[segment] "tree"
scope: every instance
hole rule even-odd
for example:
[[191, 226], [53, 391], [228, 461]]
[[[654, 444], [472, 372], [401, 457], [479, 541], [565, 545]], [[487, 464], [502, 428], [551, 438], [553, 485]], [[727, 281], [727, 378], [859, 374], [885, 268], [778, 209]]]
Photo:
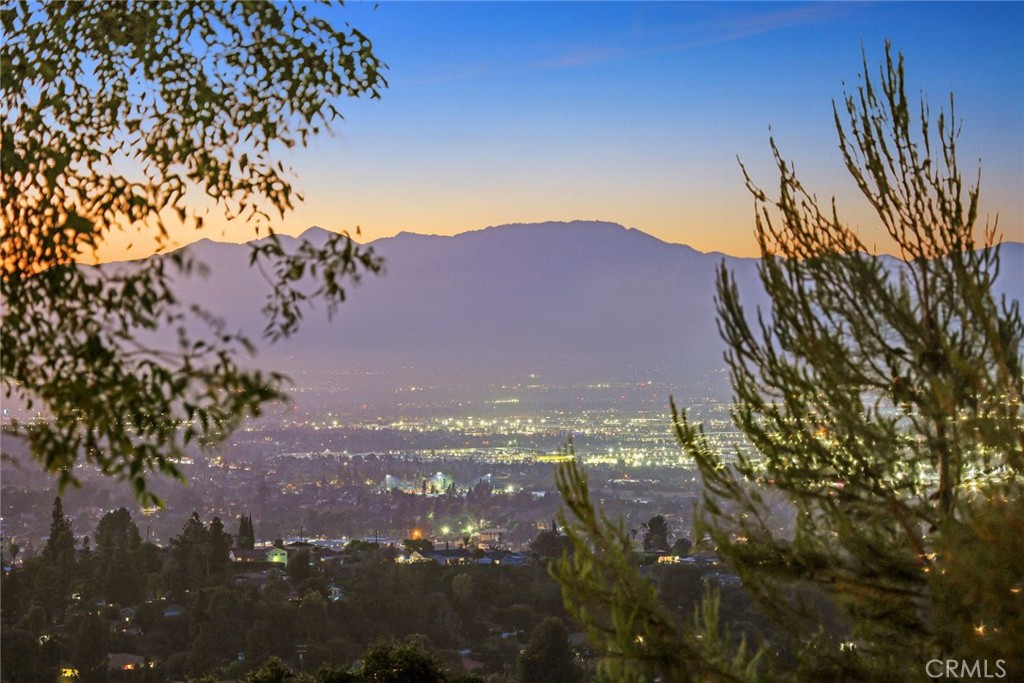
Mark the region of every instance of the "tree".
[[42, 660], [38, 640], [31, 632], [19, 629], [4, 630], [4, 636], [0, 642], [0, 673], [4, 680], [19, 681], [45, 680], [53, 678], [53, 672], [48, 669]]
[[278, 658], [274, 657], [264, 661], [259, 669], [249, 672], [244, 679], [246, 683], [283, 683], [297, 679], [291, 670]]
[[316, 575], [316, 570], [311, 564], [311, 554], [308, 549], [304, 548], [297, 551], [289, 557], [286, 567], [287, 574], [292, 581], [297, 584]]
[[[211, 532], [202, 521], [197, 512], [193, 511], [183, 528], [182, 533], [170, 539], [170, 554], [163, 567], [165, 587], [175, 599], [181, 599], [186, 591], [199, 589], [208, 586], [212, 578], [219, 578], [218, 572], [222, 571], [228, 560], [227, 553], [228, 543], [223, 539], [215, 545], [212, 541]], [[224, 535], [221, 527], [220, 534]]]
[[141, 545], [141, 536], [137, 526], [132, 519], [129, 511], [124, 506], [103, 516], [97, 526], [94, 536], [97, 551], [102, 555], [111, 552], [120, 545], [134, 552], [138, 550]]
[[[581, 622], [598, 653], [598, 679], [640, 683], [653, 680], [754, 682], [758, 680], [758, 668], [763, 652], [749, 654], [743, 641], [734, 653], [721, 647], [717, 596], [708, 595], [695, 611], [693, 621], [685, 628], [663, 604], [654, 585], [640, 570], [622, 520], [612, 521], [591, 502], [587, 479], [574, 457], [556, 469], [556, 483], [568, 511], [562, 514], [565, 531], [573, 550], [553, 567], [552, 573], [560, 585], [567, 610]], [[574, 455], [571, 442], [568, 451]]]
[[522, 683], [574, 683], [582, 679], [582, 672], [577, 666], [574, 653], [568, 641], [568, 632], [563, 621], [557, 617], [548, 617], [535, 627], [531, 634], [529, 644], [521, 654], [517, 663]]
[[246, 634], [245, 656], [246, 660], [254, 665], [264, 661], [271, 653], [271, 632], [270, 625], [267, 621], [261, 620], [255, 622]]
[[[145, 477], [155, 471], [182, 478], [175, 461], [190, 443], [211, 444], [224, 439], [244, 416], [258, 414], [265, 404], [282, 396], [282, 375], [245, 369], [240, 356], [253, 351], [251, 340], [230, 331], [200, 307], [177, 299], [172, 280], [201, 268], [185, 251], [119, 268], [80, 268], [114, 232], [130, 230], [153, 237], [159, 251], [169, 246], [172, 224], [201, 228], [213, 210], [268, 237], [252, 247], [251, 262], [268, 275], [267, 335], [272, 341], [295, 332], [307, 300], [319, 297], [331, 311], [345, 298], [344, 283], [380, 269], [380, 259], [342, 234], [319, 246], [307, 241], [286, 250], [270, 225], [301, 199], [282, 164], [275, 161], [278, 149], [306, 143], [341, 116], [335, 104], [343, 96], [377, 96], [386, 84], [369, 39], [353, 27], [336, 28], [303, 3], [160, 4], [134, 0], [126, 2], [64, 3], [4, 3], [1, 17], [5, 38], [0, 54], [3, 96], [0, 196], [4, 226], [0, 235], [0, 297], [3, 301], [2, 378], [4, 395], [49, 418], [10, 426], [10, 433], [28, 441], [32, 457], [64, 485], [75, 481], [73, 468], [79, 457], [130, 483], [141, 501], [154, 502]], [[162, 347], [146, 342], [142, 333], [163, 328], [178, 332], [176, 345]]]
[[0, 624], [5, 629], [14, 627], [24, 613], [27, 606], [27, 592], [28, 586], [25, 585], [24, 572], [13, 570], [9, 572], [5, 571], [0, 576], [0, 595], [2, 599], [0, 603]]
[[[803, 680], [924, 680], [923, 663], [929, 659], [1002, 658], [1007, 669], [1024, 666], [1024, 650], [1018, 637], [1024, 612], [1019, 544], [1011, 540], [1024, 517], [1020, 475], [1024, 448], [1024, 393], [1020, 354], [1024, 331], [1017, 303], [997, 300], [994, 287], [1001, 266], [995, 225], [986, 225], [977, 238], [979, 185], [965, 187], [957, 163], [958, 124], [951, 109], [933, 125], [925, 102], [914, 112], [905, 94], [903, 61], [888, 48], [877, 81], [866, 66], [858, 88], [834, 108], [839, 144], [846, 166], [900, 253], [899, 259], [876, 255], [839, 217], [835, 206], [821, 208], [771, 141], [780, 179], [779, 196], [773, 200], [746, 177], [757, 206], [756, 234], [763, 256], [758, 270], [772, 307], [752, 322], [741, 304], [737, 283], [723, 266], [718, 279], [717, 306], [735, 398], [734, 420], [755, 449], [727, 458], [673, 405], [676, 434], [701, 471], [704, 484], [704, 530], [776, 624], [781, 644], [800, 666], [780, 669], [776, 677]], [[569, 465], [560, 474], [560, 487], [573, 517], [576, 537], [593, 541], [587, 560], [626, 580], [627, 570], [599, 556], [616, 527], [595, 517], [583, 475]], [[626, 657], [637, 663], [672, 643], [689, 642], [691, 631], [667, 620], [656, 607], [634, 603], [637, 619], [659, 624], [645, 648], [627, 650]], [[652, 668], [680, 681], [728, 658], [698, 646], [691, 662], [667, 660]], [[595, 596], [611, 614], [624, 614], [623, 591], [589, 596], [564, 566], [560, 578], [573, 601]], [[605, 651], [622, 645], [630, 630], [613, 627]], [[838, 609], [842, 621], [832, 630], [821, 629], [822, 615]], [[756, 674], [715, 669], [718, 677], [753, 680]]]
[[[96, 544], [96, 552], [91, 561], [94, 566], [92, 573], [93, 585], [101, 587], [102, 595], [107, 601], [123, 605], [133, 605], [141, 599], [145, 581], [140, 573], [142, 568], [139, 563], [142, 543], [140, 533], [128, 510], [123, 507], [104, 515], [97, 526], [94, 536]], [[91, 554], [83, 550], [84, 557]]]
[[84, 683], [104, 683], [107, 679], [107, 660], [109, 636], [109, 631], [106, 622], [96, 613], [90, 613], [82, 618], [78, 631], [72, 659], [79, 672], [79, 678]]
[[308, 589], [302, 597], [298, 612], [298, 623], [305, 633], [304, 643], [322, 643], [325, 638], [325, 633], [328, 623], [327, 606], [323, 596], [317, 591]]
[[255, 547], [255, 534], [251, 516], [251, 515], [244, 515], [239, 517], [239, 530], [237, 536], [236, 542], [239, 548], [251, 550]]
[[531, 551], [541, 558], [546, 559], [556, 559], [561, 557], [563, 553], [571, 551], [571, 547], [567, 537], [555, 530], [543, 529], [530, 544]]
[[54, 499], [52, 507], [50, 532], [42, 554], [44, 562], [52, 569], [55, 582], [56, 594], [49, 598], [54, 608], [61, 609], [65, 606], [75, 574], [76, 556], [72, 524], [70, 518], [63, 513], [62, 499], [58, 496]]
[[35, 571], [32, 600], [33, 605], [44, 609], [44, 622], [53, 622], [57, 620], [57, 615], [62, 609], [66, 602], [62, 593], [61, 583], [57, 572], [52, 565], [43, 560]]
[[461, 606], [468, 606], [473, 603], [475, 592], [475, 583], [472, 575], [467, 572], [461, 572], [452, 579], [452, 593], [454, 601]]
[[210, 551], [209, 564], [211, 577], [217, 580], [222, 579], [230, 562], [231, 536], [224, 531], [224, 525], [216, 515], [211, 521], [208, 531], [208, 535]]
[[668, 538], [670, 534], [668, 525], [664, 516], [659, 514], [654, 516], [647, 522], [642, 525], [644, 531], [643, 544], [644, 550], [667, 550], [669, 546]]
[[693, 546], [692, 542], [688, 539], [680, 536], [671, 546], [670, 553], [676, 556], [688, 556]]
[[415, 643], [395, 643], [381, 642], [373, 646], [363, 654], [362, 667], [359, 672], [361, 680], [376, 683], [444, 683], [448, 678], [440, 662], [434, 655]]
[[107, 601], [123, 606], [135, 605], [141, 600], [143, 593], [143, 587], [142, 578], [139, 573], [138, 566], [123, 544], [119, 544], [113, 551], [106, 566], [106, 573], [104, 579], [104, 595]]
[[217, 635], [208, 621], [204, 621], [194, 628], [195, 634], [192, 636], [187, 655], [187, 671], [192, 676], [204, 675], [212, 669], [218, 661], [219, 653], [216, 646], [217, 640]]

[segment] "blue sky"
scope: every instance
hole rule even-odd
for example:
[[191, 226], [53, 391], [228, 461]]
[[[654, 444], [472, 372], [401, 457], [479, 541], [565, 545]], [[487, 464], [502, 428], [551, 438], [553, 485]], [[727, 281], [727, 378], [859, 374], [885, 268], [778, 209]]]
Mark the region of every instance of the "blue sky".
[[388, 68], [389, 87], [379, 101], [342, 102], [346, 120], [307, 149], [287, 155], [307, 200], [282, 224], [285, 232], [297, 233], [314, 224], [338, 230], [361, 227], [364, 239], [409, 231], [450, 234], [501, 223], [581, 219], [611, 220], [701, 249], [753, 255], [752, 205], [735, 158], [740, 157], [758, 182], [770, 189], [776, 184], [768, 144], [769, 129], [811, 189], [823, 197], [838, 194], [841, 212], [871, 241], [882, 237], [842, 168], [832, 121], [831, 101], [858, 78], [864, 48], [873, 67], [880, 63], [886, 38], [905, 54], [910, 93], [925, 92], [934, 112], [955, 92], [958, 117], [964, 121], [960, 160], [969, 178], [981, 158], [984, 210], [998, 213], [1007, 238], [1024, 238], [1024, 3], [624, 3], [354, 2], [334, 15], [367, 33]]

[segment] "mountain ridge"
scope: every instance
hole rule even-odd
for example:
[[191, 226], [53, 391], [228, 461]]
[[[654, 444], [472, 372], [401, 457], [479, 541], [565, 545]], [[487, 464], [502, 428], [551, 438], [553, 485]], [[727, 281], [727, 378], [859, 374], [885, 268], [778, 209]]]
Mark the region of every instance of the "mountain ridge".
[[[315, 377], [353, 368], [405, 369], [429, 372], [442, 383], [502, 382], [543, 368], [585, 382], [645, 375], [659, 376], [683, 390], [722, 370], [724, 346], [718, 334], [714, 296], [718, 268], [724, 263], [736, 278], [746, 310], [769, 306], [756, 273], [759, 259], [700, 252], [689, 246], [665, 242], [642, 231], [608, 222], [575, 221], [493, 226], [448, 237], [407, 232], [368, 242], [386, 260], [383, 276], [366, 276], [328, 323], [322, 305], [307, 312], [300, 331], [291, 339], [264, 349], [255, 362], [288, 372], [308, 371]], [[210, 242], [191, 247], [192, 253], [209, 266], [209, 276], [184, 278], [177, 285], [184, 301], [198, 303], [257, 339], [265, 322], [259, 312], [270, 286], [248, 265], [249, 251], [245, 245]], [[1005, 253], [1011, 263], [1024, 256], [1024, 245], [1011, 243]], [[325, 238], [330, 231], [314, 227], [302, 234], [314, 239]]]
[[[633, 233], [643, 238], [671, 247], [683, 247], [698, 254], [726, 256], [730, 258], [758, 260], [757, 256], [739, 256], [716, 250], [703, 252], [688, 244], [664, 240], [637, 227], [629, 227], [610, 221], [574, 219], [570, 221], [547, 221], [536, 223], [513, 223], [499, 224], [467, 230], [449, 235], [445, 234], [418, 232], [411, 230], [402, 230], [395, 234], [364, 241], [360, 240], [358, 235], [352, 235], [354, 241], [359, 244], [369, 246], [395, 239], [427, 238], [432, 239], [451, 239], [503, 231], [510, 229], [542, 230], [546, 228], [571, 228], [575, 226], [606, 226], [628, 234]], [[311, 238], [318, 243], [327, 235], [344, 234], [340, 231], [336, 231], [316, 225], [311, 225], [297, 235], [277, 233], [278, 237], [288, 242]], [[234, 242], [205, 237], [173, 249], [170, 253], [202, 244], [212, 244], [241, 246], [265, 240], [267, 236], [259, 236], [245, 242]], [[110, 263], [121, 263], [125, 261], [114, 261]]]
[[[503, 231], [507, 229], [538, 229], [580, 226], [607, 226], [628, 234], [634, 233], [644, 238], [669, 247], [683, 247], [695, 253], [708, 256], [720, 256], [732, 259], [759, 261], [760, 256], [739, 256], [718, 250], [702, 251], [685, 243], [667, 241], [636, 227], [630, 227], [611, 221], [575, 219], [568, 221], [547, 221], [531, 223], [506, 223], [471, 229], [449, 235], [445, 234], [418, 232], [411, 230], [402, 230], [395, 234], [364, 241], [359, 240], [357, 235], [352, 236], [356, 243], [367, 247], [397, 239], [427, 238], [432, 239], [454, 239], [466, 236]], [[312, 224], [298, 235], [278, 233], [278, 237], [288, 241], [295, 241], [302, 239], [319, 238], [323, 235], [335, 235], [344, 233]], [[244, 242], [233, 242], [204, 237], [173, 250], [187, 249], [195, 245], [209, 244], [243, 246], [266, 239], [266, 235]], [[1004, 240], [1000, 246], [1024, 250], [1024, 241]], [[887, 256], [898, 257], [891, 254], [881, 254]], [[116, 261], [110, 263], [121, 263], [125, 261]]]

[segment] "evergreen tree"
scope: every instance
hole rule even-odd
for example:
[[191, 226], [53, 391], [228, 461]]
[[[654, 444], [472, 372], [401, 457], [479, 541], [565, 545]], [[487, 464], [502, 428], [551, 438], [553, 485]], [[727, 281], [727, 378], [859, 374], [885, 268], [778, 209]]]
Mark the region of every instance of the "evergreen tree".
[[56, 674], [46, 666], [41, 653], [37, 637], [29, 631], [20, 629], [4, 630], [3, 637], [0, 641], [0, 677], [5, 681], [35, 681], [54, 680]]
[[79, 680], [83, 683], [105, 683], [107, 679], [107, 661], [109, 634], [106, 622], [97, 613], [88, 613], [80, 622], [74, 647], [72, 660], [79, 673]]
[[[757, 235], [763, 254], [759, 275], [773, 303], [772, 316], [754, 333], [733, 279], [723, 270], [718, 286], [719, 312], [738, 409], [734, 420], [757, 450], [757, 457], [740, 456], [730, 468], [701, 432], [681, 415], [676, 418], [680, 439], [699, 466], [705, 482], [708, 529], [721, 552], [771, 609], [809, 630], [821, 623], [818, 611], [802, 611], [783, 595], [803, 581], [813, 586], [852, 620], [852, 628], [835, 636], [858, 644], [855, 655], [828, 640], [806, 654], [835, 675], [921, 677], [920, 666], [907, 655], [910, 651], [941, 659], [978, 654], [974, 625], [987, 624], [1001, 632], [1018, 627], [1021, 619], [950, 589], [949, 583], [964, 563], [972, 563], [969, 539], [1007, 537], [1024, 501], [1018, 475], [1024, 462], [1024, 390], [1020, 354], [1024, 329], [1017, 304], [999, 303], [994, 287], [1001, 266], [993, 225], [976, 234], [979, 187], [965, 187], [957, 163], [958, 122], [941, 113], [934, 129], [924, 102], [916, 122], [904, 90], [903, 62], [888, 53], [878, 81], [870, 77], [866, 64], [861, 86], [844, 100], [847, 124], [836, 115], [841, 149], [848, 169], [902, 256], [900, 263], [875, 255], [832, 209], [821, 210], [772, 143], [782, 184], [774, 202], [747, 179], [759, 207]], [[1023, 566], [1004, 562], [993, 565], [1002, 577], [980, 590], [1007, 589], [998, 599], [1024, 604], [1008, 587], [1024, 579]], [[1003, 658], [1024, 667], [1020, 642], [997, 636]], [[778, 534], [779, 500], [795, 515], [793, 536]], [[937, 618], [952, 611], [956, 619]]]
[[44, 562], [53, 572], [52, 595], [45, 599], [50, 608], [50, 619], [54, 617], [54, 611], [60, 611], [65, 607], [75, 577], [76, 551], [71, 519], [63, 513], [62, 499], [58, 496], [54, 500], [52, 507], [50, 532], [42, 554]]
[[210, 566], [209, 561], [211, 550], [208, 530], [195, 510], [184, 526], [181, 534], [172, 538], [170, 542], [170, 556], [164, 564], [164, 584], [175, 597], [180, 599], [185, 591], [203, 588], [208, 584]]
[[665, 607], [653, 582], [642, 573], [635, 559], [630, 538], [621, 520], [613, 521], [591, 503], [587, 479], [574, 458], [557, 469], [557, 485], [568, 509], [563, 527], [574, 552], [562, 558], [554, 567], [553, 574], [561, 586], [566, 608], [581, 622], [598, 654], [598, 679], [627, 683], [637, 683], [662, 680], [684, 683], [691, 681], [716, 681], [753, 683], [762, 679], [758, 670], [764, 652], [749, 653], [744, 641], [733, 653], [722, 646], [717, 596], [707, 595], [695, 611], [693, 622], [684, 627]]
[[[1000, 658], [1008, 671], [1023, 670], [1024, 556], [1016, 539], [1024, 513], [1020, 473], [1024, 458], [1024, 381], [1020, 354], [1024, 328], [1017, 305], [997, 300], [994, 283], [1000, 271], [1000, 250], [993, 225], [976, 232], [979, 186], [965, 187], [957, 163], [958, 121], [942, 113], [934, 126], [923, 102], [916, 117], [905, 94], [903, 62], [888, 49], [878, 80], [865, 68], [859, 87], [836, 107], [835, 119], [845, 164], [898, 250], [900, 259], [876, 255], [839, 218], [835, 206], [821, 208], [771, 142], [780, 178], [780, 195], [773, 201], [747, 178], [758, 207], [756, 233], [762, 252], [759, 275], [773, 305], [752, 323], [742, 306], [736, 282], [723, 267], [718, 282], [718, 310], [735, 397], [734, 419], [755, 449], [724, 458], [701, 429], [673, 408], [678, 438], [701, 470], [705, 489], [703, 529], [776, 623], [776, 646], [800, 664], [774, 673], [781, 680], [926, 681], [925, 661]], [[559, 573], [569, 601], [587, 622], [611, 615], [601, 652], [676, 681], [703, 673], [734, 680], [761, 678], [713, 637], [690, 649], [692, 631], [674, 622], [633, 583], [641, 580], [610, 551], [620, 529], [593, 511], [585, 479], [571, 463], [560, 471], [559, 485], [572, 515], [578, 558]], [[603, 572], [612, 589], [600, 593], [589, 577]], [[686, 658], [659, 657], [671, 647], [686, 651]], [[823, 629], [827, 615], [838, 610], [840, 623]]]
[[123, 507], [104, 515], [97, 526], [94, 536], [94, 540], [97, 550], [101, 555], [111, 553], [119, 545], [123, 546], [130, 552], [136, 552], [141, 544], [141, 535], [127, 508]]
[[[86, 588], [96, 587], [108, 602], [124, 605], [132, 605], [141, 600], [144, 586], [139, 563], [142, 543], [140, 533], [127, 508], [122, 507], [103, 516], [98, 524], [95, 533], [96, 552], [92, 558], [92, 585]], [[92, 592], [87, 589], [85, 593]]]
[[231, 536], [224, 531], [224, 526], [219, 517], [214, 517], [210, 524], [207, 534], [209, 547], [209, 574], [212, 580], [218, 581], [222, 579], [230, 562]]
[[105, 598], [108, 602], [123, 606], [136, 605], [142, 598], [143, 590], [142, 577], [139, 572], [135, 558], [128, 552], [123, 542], [115, 547], [108, 561], [103, 585]]
[[255, 545], [255, 535], [251, 514], [239, 517], [239, 529], [236, 541], [238, 547], [243, 549], [252, 550]]
[[522, 683], [574, 683], [582, 679], [582, 672], [576, 663], [574, 654], [569, 643], [567, 630], [563, 621], [557, 617], [549, 617], [536, 626], [531, 634], [529, 644], [517, 660]]

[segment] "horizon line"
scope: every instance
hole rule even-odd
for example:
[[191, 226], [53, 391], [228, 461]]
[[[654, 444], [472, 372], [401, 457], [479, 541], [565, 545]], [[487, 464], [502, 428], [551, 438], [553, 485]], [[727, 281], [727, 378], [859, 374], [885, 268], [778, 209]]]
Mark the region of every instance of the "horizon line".
[[[573, 219], [535, 222], [518, 222], [495, 224], [477, 228], [471, 228], [450, 234], [431, 232], [418, 232], [414, 230], [405, 229], [363, 242], [358, 241], [359, 234], [357, 225], [355, 234], [342, 230], [337, 230], [314, 224], [307, 227], [297, 234], [290, 232], [271, 232], [277, 236], [295, 240], [303, 238], [312, 231], [321, 231], [333, 234], [347, 234], [358, 244], [367, 246], [404, 236], [450, 239], [501, 228], [552, 226], [568, 226], [576, 224], [602, 225], [620, 229], [625, 232], [635, 232], [666, 245], [684, 247], [702, 255], [720, 255], [735, 259], [761, 259], [761, 255], [740, 255], [720, 250], [703, 251], [689, 244], [669, 241], [635, 226], [629, 226], [613, 221], [598, 219]], [[242, 246], [254, 243], [268, 238], [271, 234], [261, 235], [256, 234], [251, 239], [240, 241], [204, 236], [183, 244], [171, 244], [143, 256], [105, 259], [93, 259], [87, 265], [98, 265], [110, 263], [125, 263], [147, 259], [153, 256], [164, 256], [205, 242], [213, 244]], [[996, 241], [995, 245], [1015, 244], [1024, 245], [1024, 241], [1001, 238]], [[897, 254], [881, 251], [876, 254], [900, 258]], [[87, 263], [84, 258], [80, 263]], [[978, 245], [979, 250], [985, 246]]]

